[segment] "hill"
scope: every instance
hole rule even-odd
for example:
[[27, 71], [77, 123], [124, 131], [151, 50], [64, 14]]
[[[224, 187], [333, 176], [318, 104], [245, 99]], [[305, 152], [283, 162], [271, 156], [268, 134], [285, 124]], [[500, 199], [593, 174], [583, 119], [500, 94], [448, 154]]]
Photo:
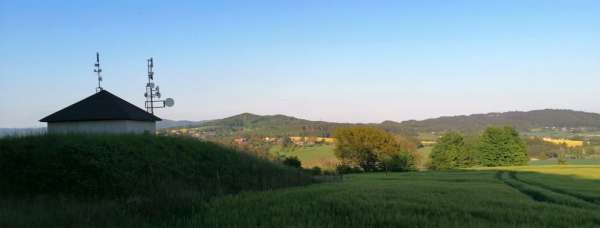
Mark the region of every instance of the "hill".
[[329, 137], [335, 128], [349, 124], [338, 123], [319, 121], [311, 121], [283, 115], [264, 115], [264, 116], [248, 113], [241, 114], [217, 120], [207, 121], [193, 127], [195, 127], [210, 132], [218, 136], [237, 135], [245, 135], [249, 134], [261, 136], [305, 135]]
[[[451, 116], [429, 119], [418, 121], [414, 120], [397, 123], [396, 126], [410, 129], [421, 132], [454, 130], [465, 131], [474, 131], [481, 130], [491, 125], [510, 125], [515, 127], [522, 131], [525, 131], [537, 128], [553, 128], [557, 129], [564, 128], [577, 128], [600, 129], [600, 114], [569, 110], [564, 110], [546, 109], [544, 110], [538, 110], [523, 112], [517, 111], [498, 113], [476, 114], [471, 115]], [[394, 124], [388, 121], [387, 125]]]
[[334, 130], [339, 127], [357, 125], [367, 125], [382, 128], [395, 133], [410, 135], [414, 135], [419, 132], [435, 132], [451, 130], [469, 132], [482, 130], [491, 125], [511, 125], [522, 131], [527, 131], [538, 128], [562, 129], [560, 128], [595, 130], [600, 129], [600, 114], [568, 110], [545, 109], [523, 112], [517, 111], [498, 113], [492, 113], [442, 117], [423, 120], [412, 120], [400, 122], [390, 121], [385, 121], [381, 123], [365, 124], [340, 123], [320, 121], [313, 121], [282, 115], [257, 115], [249, 113], [245, 113], [222, 119], [203, 122], [189, 127], [199, 129], [200, 132], [208, 132], [213, 136], [251, 135], [268, 136], [301, 135], [328, 137], [332, 135]]
[[[249, 154], [208, 142], [204, 142], [188, 138], [147, 135], [130, 135], [70, 134], [68, 135], [41, 135], [18, 137], [9, 137], [0, 139], [0, 171], [4, 174], [0, 178], [0, 184], [11, 187], [1, 188], [0, 192], [11, 193], [51, 193], [101, 196], [106, 194], [110, 197], [132, 194], [142, 194], [173, 183], [184, 185], [190, 190], [198, 190], [208, 195], [246, 190], [269, 188], [290, 184], [286, 175], [296, 176], [297, 172], [282, 165]], [[272, 181], [268, 183], [252, 179], [268, 177]], [[225, 178], [240, 179], [235, 181]]]
[[191, 212], [193, 203], [202, 202], [217, 196], [245, 191], [266, 190], [312, 183], [313, 179], [298, 170], [239, 151], [208, 142], [204, 142], [184, 137], [169, 137], [149, 135], [113, 135], [74, 134], [70, 135], [42, 135], [18, 137], [8, 137], [0, 139], [0, 205], [0, 223], [0, 227], [17, 227], [17, 224], [24, 223], [23, 227], [90, 227], [90, 223], [102, 227], [144, 227], [140, 224], [120, 224], [120, 222], [138, 220], [145, 222], [153, 219], [166, 220], [175, 214]]
[[6, 136], [16, 136], [33, 135], [42, 134], [46, 132], [46, 128], [44, 127], [40, 127], [42, 128], [0, 128], [0, 138]]
[[174, 120], [163, 119], [162, 121], [158, 121], [156, 124], [157, 129], [173, 128], [178, 127], [187, 127], [197, 125], [202, 123], [206, 121], [194, 121], [182, 120], [178, 121]]

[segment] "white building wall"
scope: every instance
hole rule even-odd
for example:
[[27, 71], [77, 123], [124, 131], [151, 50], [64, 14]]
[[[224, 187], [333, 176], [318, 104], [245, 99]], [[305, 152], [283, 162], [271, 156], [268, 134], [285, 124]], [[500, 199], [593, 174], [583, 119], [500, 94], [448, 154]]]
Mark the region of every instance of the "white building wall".
[[142, 121], [120, 120], [112, 120], [110, 121], [84, 121], [64, 122], [48, 123], [48, 133], [142, 133], [147, 132], [152, 134], [156, 132], [156, 123], [149, 121]]

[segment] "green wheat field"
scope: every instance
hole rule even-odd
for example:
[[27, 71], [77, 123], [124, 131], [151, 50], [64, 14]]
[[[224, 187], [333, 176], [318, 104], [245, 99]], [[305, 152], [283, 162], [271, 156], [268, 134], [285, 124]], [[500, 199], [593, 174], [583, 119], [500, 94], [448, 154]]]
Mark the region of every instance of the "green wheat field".
[[361, 174], [345, 176], [343, 181], [265, 192], [247, 193], [219, 198], [198, 207], [195, 215], [177, 222], [177, 226], [190, 227], [600, 227], [600, 166], [572, 166], [539, 166], [513, 167], [498, 169], [471, 170], [448, 172], [425, 172]]

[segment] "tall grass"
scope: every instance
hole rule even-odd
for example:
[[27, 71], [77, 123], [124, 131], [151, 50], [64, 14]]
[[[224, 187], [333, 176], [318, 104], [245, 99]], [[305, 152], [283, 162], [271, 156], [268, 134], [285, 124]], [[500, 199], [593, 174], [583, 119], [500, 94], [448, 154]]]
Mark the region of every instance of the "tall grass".
[[[40, 211], [53, 210], [52, 204], [62, 204], [85, 208], [93, 214], [100, 214], [111, 211], [124, 216], [136, 216], [162, 219], [167, 216], [190, 210], [193, 203], [203, 201], [215, 196], [245, 191], [264, 190], [309, 184], [314, 180], [299, 171], [246, 153], [211, 143], [188, 138], [147, 135], [73, 134], [69, 135], [46, 135], [0, 138], [0, 192], [4, 203], [0, 211], [0, 216], [13, 213], [9, 205], [22, 209], [24, 215], [30, 208], [20, 203], [28, 200], [42, 208], [35, 213], [49, 213]], [[42, 222], [51, 222], [42, 218], [50, 219], [54, 216], [39, 216]], [[57, 223], [63, 226], [72, 223]], [[90, 216], [81, 211], [83, 217]], [[75, 219], [64, 214], [66, 218]], [[57, 214], [54, 218], [62, 217]]]

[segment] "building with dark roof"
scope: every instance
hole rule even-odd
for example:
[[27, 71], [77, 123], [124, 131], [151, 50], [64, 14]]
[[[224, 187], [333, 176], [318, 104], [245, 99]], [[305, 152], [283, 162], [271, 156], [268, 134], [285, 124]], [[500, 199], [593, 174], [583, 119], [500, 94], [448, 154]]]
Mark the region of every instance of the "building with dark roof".
[[162, 120], [154, 115], [120, 98], [105, 90], [100, 90], [99, 92], [52, 114], [40, 120], [42, 122], [47, 122], [48, 128], [48, 133], [70, 133], [74, 132], [95, 133], [142, 133], [146, 132], [153, 133], [156, 131], [156, 121]]

